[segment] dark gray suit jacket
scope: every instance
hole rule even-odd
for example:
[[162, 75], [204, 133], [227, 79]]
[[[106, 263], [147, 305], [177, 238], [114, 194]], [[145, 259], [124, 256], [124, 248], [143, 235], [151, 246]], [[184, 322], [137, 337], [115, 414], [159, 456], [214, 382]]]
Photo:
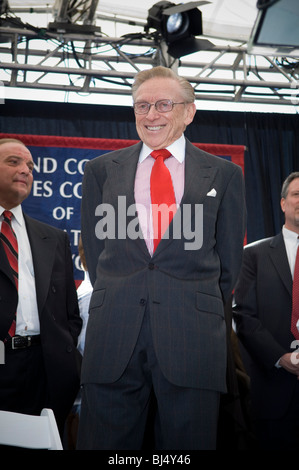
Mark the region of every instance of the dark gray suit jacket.
[[[73, 268], [68, 236], [65, 232], [36, 220], [24, 214], [28, 236], [31, 248], [35, 274], [36, 290], [40, 327], [41, 340], [48, 387], [49, 402], [48, 406], [54, 410], [57, 421], [63, 422], [71, 408], [78, 391], [80, 376], [80, 355], [76, 347], [82, 323], [79, 313], [76, 290], [73, 275]], [[0, 242], [0, 308], [1, 312], [0, 329], [0, 339], [4, 341], [16, 310], [18, 299], [17, 291], [11, 273], [7, 258]]]
[[256, 414], [262, 418], [277, 418], [283, 415], [289, 405], [297, 380], [296, 376], [274, 366], [282, 355], [288, 352], [294, 352], [295, 348], [290, 347], [295, 339], [291, 333], [292, 287], [292, 278], [282, 233], [276, 236], [247, 245], [244, 250], [243, 265], [235, 291], [235, 303], [233, 311], [237, 326], [237, 332], [242, 344], [249, 355], [245, 360], [251, 380], [251, 387], [253, 407]]
[[[119, 225], [122, 212], [134, 203], [134, 180], [142, 143], [97, 158], [86, 164], [83, 185], [82, 214], [82, 235], [89, 273], [94, 289], [91, 301], [82, 371], [82, 383], [112, 382], [118, 379], [127, 365], [137, 340], [146, 306], [149, 308], [154, 347], [162, 372], [169, 381], [180, 386], [203, 388], [222, 391], [226, 390], [226, 331], [223, 305], [231, 293], [237, 278], [241, 264], [245, 223], [245, 211], [243, 177], [241, 168], [223, 159], [215, 157], [200, 150], [187, 141], [185, 167], [185, 189], [181, 204], [181, 211], [177, 212], [171, 225], [180, 217], [183, 222], [182, 236], [175, 238], [172, 234], [161, 241], [154, 255], [150, 256], [144, 240], [139, 237], [135, 240], [128, 237], [118, 238], [117, 233], [123, 234], [124, 225]], [[104, 203], [113, 207], [116, 213], [116, 237], [100, 240], [95, 233], [99, 228], [99, 205]], [[198, 236], [203, 233], [202, 246], [196, 250], [186, 250], [185, 242], [189, 242], [187, 228], [189, 223]], [[203, 205], [203, 219], [199, 226], [197, 216], [200, 209], [198, 205]], [[124, 210], [119, 205], [119, 196], [125, 196]], [[127, 224], [136, 221], [136, 215], [127, 218]]]

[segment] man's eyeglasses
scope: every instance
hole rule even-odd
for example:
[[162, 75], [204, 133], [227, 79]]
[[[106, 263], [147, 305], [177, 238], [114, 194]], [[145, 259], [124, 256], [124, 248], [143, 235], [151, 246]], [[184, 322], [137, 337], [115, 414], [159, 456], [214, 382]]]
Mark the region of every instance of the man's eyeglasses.
[[163, 113], [169, 112], [173, 110], [174, 105], [181, 104], [185, 104], [185, 102], [178, 102], [176, 103], [171, 100], [165, 99], [163, 100], [159, 100], [155, 103], [141, 102], [135, 102], [133, 105], [134, 110], [136, 114], [147, 114], [152, 106], [155, 106], [155, 108], [158, 112]]

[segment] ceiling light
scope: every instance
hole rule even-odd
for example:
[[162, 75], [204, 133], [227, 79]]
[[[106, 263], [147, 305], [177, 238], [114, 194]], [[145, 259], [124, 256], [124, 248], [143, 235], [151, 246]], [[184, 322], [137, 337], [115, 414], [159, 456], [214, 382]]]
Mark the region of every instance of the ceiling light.
[[192, 2], [177, 5], [168, 1], [160, 1], [152, 6], [148, 11], [147, 23], [144, 30], [148, 33], [151, 28], [156, 30], [154, 37], [158, 43], [160, 38], [165, 41], [168, 46], [168, 54], [175, 58], [179, 58], [183, 56], [199, 50], [209, 48], [214, 45], [210, 41], [202, 39], [196, 39], [196, 35], [202, 35], [203, 31], [202, 26], [202, 15], [200, 10], [196, 6], [211, 3], [207, 1]]

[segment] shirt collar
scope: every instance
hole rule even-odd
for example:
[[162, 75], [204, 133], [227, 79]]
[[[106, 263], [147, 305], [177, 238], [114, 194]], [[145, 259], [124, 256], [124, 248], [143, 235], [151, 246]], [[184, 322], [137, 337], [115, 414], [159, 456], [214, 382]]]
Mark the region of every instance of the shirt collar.
[[[173, 156], [182, 164], [185, 158], [185, 153], [186, 141], [184, 135], [181, 136], [181, 137], [174, 142], [169, 146], [167, 148], [172, 155]], [[151, 153], [153, 150], [149, 148], [146, 144], [143, 143], [139, 158], [139, 163], [143, 162]]]
[[[13, 214], [16, 220], [20, 226], [22, 226], [24, 222], [23, 212], [22, 209], [21, 205], [19, 205], [9, 210], [13, 213]], [[0, 205], [0, 214], [2, 215], [5, 209], [5, 208]]]
[[285, 239], [291, 241], [295, 243], [298, 239], [299, 237], [298, 233], [295, 232], [288, 229], [284, 226], [283, 225], [282, 232], [283, 230], [283, 235]]

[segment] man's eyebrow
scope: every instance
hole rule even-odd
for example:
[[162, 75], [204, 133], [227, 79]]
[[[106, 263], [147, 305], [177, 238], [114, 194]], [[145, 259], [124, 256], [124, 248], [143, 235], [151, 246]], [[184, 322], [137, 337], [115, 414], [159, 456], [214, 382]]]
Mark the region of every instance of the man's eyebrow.
[[[17, 155], [11, 154], [12, 155], [8, 155], [5, 159], [6, 160], [8, 160], [12, 158], [15, 159], [19, 160], [17, 161], [23, 160], [23, 157]], [[31, 166], [34, 167], [34, 165], [35, 165], [33, 160], [30, 160], [26, 162], [26, 164]]]
[[10, 154], [6, 156], [6, 159], [14, 158], [20, 160], [23, 158], [17, 155], [11, 154]]

